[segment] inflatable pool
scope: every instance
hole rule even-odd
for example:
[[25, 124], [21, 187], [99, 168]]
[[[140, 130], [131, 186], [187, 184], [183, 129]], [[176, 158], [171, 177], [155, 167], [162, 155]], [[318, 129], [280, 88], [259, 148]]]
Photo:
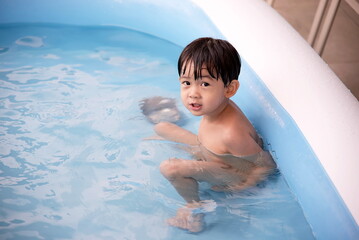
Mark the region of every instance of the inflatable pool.
[[[79, 0], [74, 1], [16, 0], [0, 0], [0, 25], [9, 27], [21, 24], [59, 24], [73, 26], [94, 26], [119, 27], [134, 30], [154, 36], [182, 48], [195, 38], [205, 36], [228, 39], [237, 49], [245, 61], [254, 72], [248, 75], [234, 100], [243, 106], [245, 112], [266, 141], [278, 165], [279, 169], [299, 203], [316, 239], [358, 239], [359, 203], [359, 178], [356, 172], [359, 168], [359, 124], [359, 103], [315, 52], [308, 45], [283, 19], [261, 0], [229, 0], [220, 2], [213, 0], [175, 1], [156, 0], [152, 1], [140, 0], [136, 1], [116, 0], [91, 1]], [[17, 41], [17, 45], [40, 48], [43, 44], [43, 38], [25, 36]], [[107, 55], [100, 51], [96, 57], [118, 65], [124, 59], [117, 59]], [[54, 59], [59, 56], [46, 54], [46, 59]], [[5, 53], [7, 48], [0, 45], [0, 54]], [[56, 117], [62, 119], [69, 116], [64, 114]], [[71, 235], [58, 235], [70, 239]], [[73, 39], [62, 39], [69, 42]]]

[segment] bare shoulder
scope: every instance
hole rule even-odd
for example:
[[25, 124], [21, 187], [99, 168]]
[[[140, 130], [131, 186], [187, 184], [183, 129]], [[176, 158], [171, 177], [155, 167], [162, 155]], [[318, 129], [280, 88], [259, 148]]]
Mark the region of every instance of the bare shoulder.
[[242, 137], [240, 136], [245, 135], [248, 133], [252, 134], [255, 133], [255, 130], [251, 123], [246, 116], [242, 111], [235, 103], [231, 102], [231, 109], [230, 114], [228, 114], [225, 126], [226, 133], [230, 135], [227, 136], [235, 135], [231, 137]]
[[222, 141], [225, 145], [227, 149], [228, 153], [235, 155], [248, 155], [257, 153], [261, 151], [261, 147], [257, 143], [255, 139], [257, 138], [257, 134], [253, 126], [241, 110], [237, 106], [237, 109], [228, 121], [226, 125], [223, 129]]

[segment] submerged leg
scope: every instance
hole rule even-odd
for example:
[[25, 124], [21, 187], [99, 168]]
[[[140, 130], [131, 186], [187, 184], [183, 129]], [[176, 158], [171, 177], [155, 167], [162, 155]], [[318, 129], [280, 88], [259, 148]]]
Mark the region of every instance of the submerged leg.
[[227, 166], [227, 165], [215, 162], [175, 159], [170, 159], [161, 163], [160, 170], [164, 177], [165, 177], [169, 180], [176, 190], [187, 203], [186, 206], [178, 210], [176, 216], [168, 220], [168, 223], [173, 226], [186, 229], [192, 232], [198, 232], [203, 230], [203, 220], [204, 214], [197, 210], [202, 207], [198, 191], [198, 181], [204, 181], [214, 185], [223, 186], [227, 186], [234, 183], [241, 183], [244, 179], [237, 172]]
[[163, 162], [160, 166], [160, 170], [163, 176], [167, 178], [171, 183], [179, 194], [180, 194], [185, 201], [190, 204], [190, 203], [199, 202], [200, 200], [198, 193], [198, 182], [194, 178], [187, 176], [186, 171], [183, 167], [182, 161], [187, 161], [185, 160], [175, 159], [171, 159]]
[[181, 162], [186, 160], [174, 159], [170, 159], [162, 163], [160, 167], [161, 172], [171, 183], [179, 194], [187, 203], [185, 207], [178, 209], [176, 216], [167, 220], [167, 223], [172, 226], [188, 230], [191, 232], [199, 232], [203, 230], [203, 213], [194, 213], [193, 210], [200, 207], [200, 200], [198, 192], [198, 182], [194, 178], [186, 176], [185, 171], [181, 166]]

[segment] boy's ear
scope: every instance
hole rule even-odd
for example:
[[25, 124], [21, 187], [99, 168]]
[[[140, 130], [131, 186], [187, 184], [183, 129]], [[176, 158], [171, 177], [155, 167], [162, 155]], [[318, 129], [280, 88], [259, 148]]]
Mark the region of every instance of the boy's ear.
[[232, 80], [230, 84], [226, 87], [225, 91], [225, 95], [228, 99], [229, 98], [235, 95], [240, 85], [239, 81], [235, 79], [233, 80]]

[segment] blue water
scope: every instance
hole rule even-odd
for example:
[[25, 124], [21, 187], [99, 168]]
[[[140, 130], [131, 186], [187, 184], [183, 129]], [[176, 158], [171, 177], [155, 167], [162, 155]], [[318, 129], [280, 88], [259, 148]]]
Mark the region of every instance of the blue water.
[[[207, 227], [203, 233], [193, 234], [167, 226], [165, 220], [175, 214], [177, 208], [185, 204], [169, 183], [160, 174], [158, 168], [161, 161], [170, 157], [189, 157], [174, 143], [143, 140], [153, 134], [152, 126], [141, 113], [139, 103], [143, 98], [155, 96], [171, 97], [180, 102], [175, 63], [182, 48], [164, 40], [132, 30], [116, 27], [81, 27], [57, 25], [17, 25], [0, 25], [0, 187], [0, 239], [208, 239], [315, 239], [298, 203], [288, 188], [284, 178], [279, 172], [272, 175], [269, 179], [255, 187], [239, 193], [216, 193], [210, 190], [206, 184], [200, 184], [200, 197], [208, 202], [205, 219]], [[191, 115], [178, 103], [183, 119], [183, 127], [193, 131], [198, 127], [199, 119]]]

